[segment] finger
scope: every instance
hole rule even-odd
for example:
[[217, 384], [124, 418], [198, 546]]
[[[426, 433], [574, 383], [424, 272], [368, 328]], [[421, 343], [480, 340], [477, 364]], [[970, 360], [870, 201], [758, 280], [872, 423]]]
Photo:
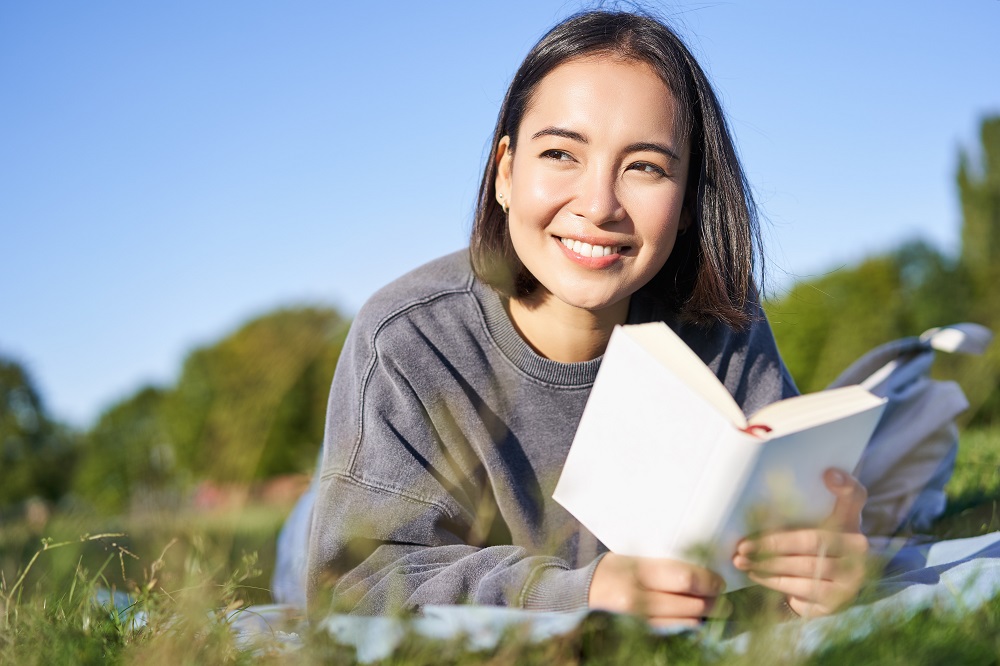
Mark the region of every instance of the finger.
[[640, 585], [649, 590], [702, 597], [715, 597], [723, 591], [725, 584], [720, 576], [704, 568], [676, 561], [652, 558], [637, 558], [637, 579]]
[[833, 581], [855, 566], [843, 560], [852, 558], [829, 557], [821, 558], [813, 556], [785, 556], [756, 561], [738, 555], [734, 560], [734, 565], [738, 570], [759, 574], [778, 576], [786, 576]]
[[658, 628], [664, 628], [681, 626], [682, 627], [697, 627], [701, 625], [703, 621], [700, 617], [681, 618], [675, 617], [651, 617], [646, 620], [652, 626]]
[[831, 514], [824, 524], [828, 528], [851, 532], [860, 532], [861, 514], [867, 498], [867, 492], [863, 485], [854, 477], [841, 470], [832, 468], [824, 472], [824, 482], [836, 498], [835, 504]]
[[836, 611], [838, 607], [833, 607], [823, 604], [810, 602], [803, 600], [794, 598], [790, 598], [787, 603], [790, 609], [799, 616], [805, 618], [813, 618], [828, 615]]
[[838, 607], [855, 596], [856, 591], [853, 587], [846, 587], [834, 581], [775, 575], [749, 573], [748, 577], [754, 582], [773, 590], [808, 603], [821, 604], [830, 607]]
[[646, 591], [637, 598], [637, 607], [632, 611], [647, 617], [691, 617], [698, 618], [708, 616], [715, 608], [716, 597], [701, 597], [651, 591]]
[[849, 537], [853, 536], [834, 531], [817, 529], [805, 529], [785, 532], [777, 532], [766, 534], [751, 540], [745, 540], [738, 545], [737, 554], [757, 561], [780, 556], [803, 555], [812, 555], [841, 556], [848, 550], [853, 551], [857, 546]]

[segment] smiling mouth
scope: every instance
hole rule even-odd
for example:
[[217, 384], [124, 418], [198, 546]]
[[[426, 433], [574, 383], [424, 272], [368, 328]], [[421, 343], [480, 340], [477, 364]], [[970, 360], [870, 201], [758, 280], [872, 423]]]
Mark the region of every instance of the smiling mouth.
[[576, 240], [560, 237], [559, 239], [562, 244], [577, 254], [586, 257], [598, 257], [607, 256], [620, 253], [623, 248], [627, 248], [627, 246], [613, 246], [593, 245]]

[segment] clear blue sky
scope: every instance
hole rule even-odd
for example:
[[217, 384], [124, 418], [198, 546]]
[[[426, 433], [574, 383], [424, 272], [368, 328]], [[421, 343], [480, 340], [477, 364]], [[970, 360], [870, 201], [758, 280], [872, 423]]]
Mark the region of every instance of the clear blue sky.
[[[550, 24], [584, 6], [577, 2], [514, 0], [498, 3], [329, 2], [185, 1], [156, 3], [42, 1], [0, 3], [0, 352], [26, 363], [55, 416], [85, 426], [105, 407], [146, 382], [170, 383], [191, 346], [212, 341], [249, 317], [284, 303], [331, 303], [351, 313], [376, 289], [409, 268], [464, 245], [484, 152], [505, 86], [523, 55]], [[767, 237], [773, 284], [821, 273], [918, 235], [946, 249], [956, 248], [960, 217], [953, 184], [958, 146], [974, 144], [979, 118], [1000, 111], [1000, 0], [958, 2], [744, 2], [655, 4], [685, 36], [719, 90], [768, 224]]]

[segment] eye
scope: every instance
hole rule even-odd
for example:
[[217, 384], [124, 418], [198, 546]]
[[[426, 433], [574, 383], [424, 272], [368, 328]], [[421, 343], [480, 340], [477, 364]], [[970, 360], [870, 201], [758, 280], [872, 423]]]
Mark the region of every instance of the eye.
[[556, 149], [550, 149], [541, 153], [540, 157], [560, 161], [572, 161], [573, 157], [568, 153], [564, 151]]
[[637, 162], [628, 166], [626, 170], [633, 170], [659, 177], [666, 177], [667, 175], [666, 171], [661, 167], [655, 164], [647, 162]]

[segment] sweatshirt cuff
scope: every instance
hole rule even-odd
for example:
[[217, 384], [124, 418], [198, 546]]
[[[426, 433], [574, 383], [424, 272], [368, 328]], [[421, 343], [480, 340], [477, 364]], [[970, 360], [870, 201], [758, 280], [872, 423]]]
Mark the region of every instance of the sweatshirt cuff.
[[541, 611], [576, 611], [588, 608], [589, 588], [597, 565], [604, 555], [597, 558], [584, 568], [567, 570], [556, 566], [544, 567], [530, 580], [522, 596], [522, 607], [528, 610]]

